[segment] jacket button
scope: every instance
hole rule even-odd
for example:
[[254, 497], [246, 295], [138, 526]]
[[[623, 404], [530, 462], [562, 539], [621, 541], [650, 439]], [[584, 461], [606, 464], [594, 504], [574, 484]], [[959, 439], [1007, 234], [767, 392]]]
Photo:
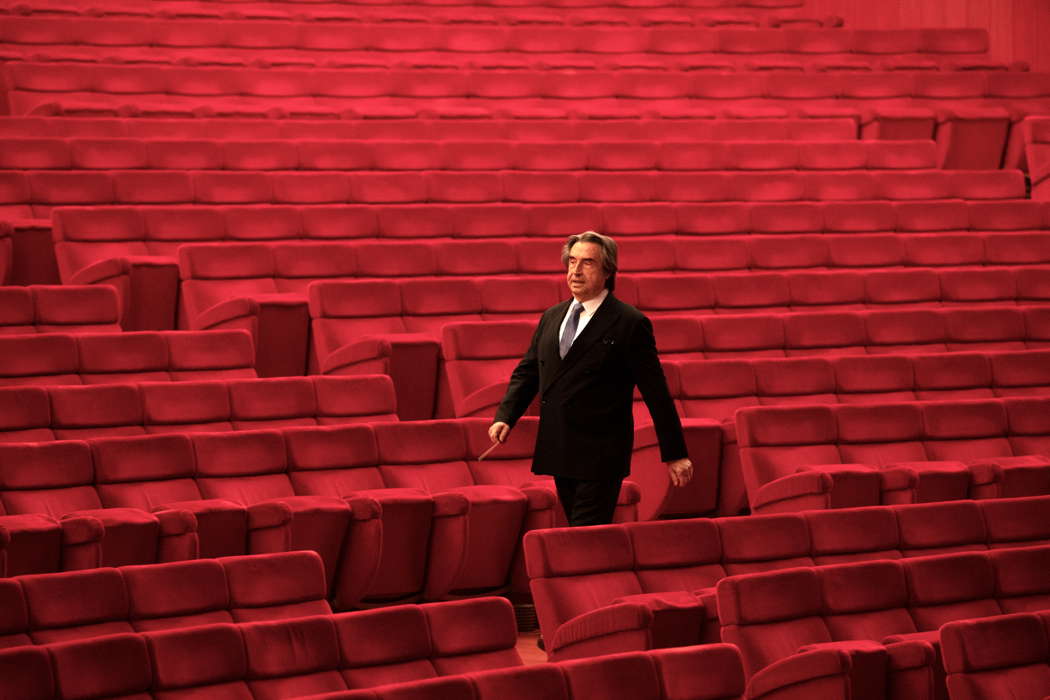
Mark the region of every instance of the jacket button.
[[544, 406], [547, 405], [547, 401], [546, 400], [542, 400], [541, 399], [540, 404]]

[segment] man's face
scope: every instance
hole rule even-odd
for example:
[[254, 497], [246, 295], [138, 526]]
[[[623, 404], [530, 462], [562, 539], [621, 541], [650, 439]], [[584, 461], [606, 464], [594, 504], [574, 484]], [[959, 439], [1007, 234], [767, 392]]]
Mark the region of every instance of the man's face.
[[602, 250], [598, 244], [591, 242], [576, 242], [569, 251], [567, 270], [567, 279], [569, 290], [577, 301], [583, 302], [596, 297], [604, 288], [608, 276], [605, 272], [602, 263]]

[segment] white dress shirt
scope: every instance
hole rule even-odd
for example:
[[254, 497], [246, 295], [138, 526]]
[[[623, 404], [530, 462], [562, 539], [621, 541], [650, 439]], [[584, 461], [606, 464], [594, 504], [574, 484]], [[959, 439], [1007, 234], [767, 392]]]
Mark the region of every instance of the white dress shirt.
[[[608, 295], [609, 291], [606, 287], [595, 297], [582, 303], [583, 309], [577, 324], [576, 332], [573, 338], [574, 341], [580, 334]], [[568, 320], [577, 301], [573, 299], [569, 306], [565, 315], [559, 327], [558, 338], [561, 338]]]

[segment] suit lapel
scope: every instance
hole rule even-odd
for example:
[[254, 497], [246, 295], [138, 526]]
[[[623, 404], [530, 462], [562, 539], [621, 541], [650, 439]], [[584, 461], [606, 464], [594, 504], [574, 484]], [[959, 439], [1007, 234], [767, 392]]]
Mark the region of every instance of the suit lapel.
[[[619, 301], [610, 293], [599, 307], [595, 314], [576, 338], [565, 357], [556, 364], [557, 369], [541, 389], [545, 391], [578, 362], [586, 353], [588, 348], [603, 337], [606, 331], [617, 319], [620, 315]], [[560, 321], [568, 307], [567, 301], [559, 317], [559, 324], [554, 327], [554, 337], [552, 345], [554, 360], [559, 360], [559, 343], [558, 332]]]

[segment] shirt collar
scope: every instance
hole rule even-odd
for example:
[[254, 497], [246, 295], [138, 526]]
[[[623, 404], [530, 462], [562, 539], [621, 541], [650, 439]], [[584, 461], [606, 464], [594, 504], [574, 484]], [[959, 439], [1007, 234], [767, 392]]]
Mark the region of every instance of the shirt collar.
[[589, 316], [594, 314], [594, 313], [600, 306], [608, 295], [609, 291], [608, 288], [604, 288], [598, 295], [582, 303], [585, 314]]

